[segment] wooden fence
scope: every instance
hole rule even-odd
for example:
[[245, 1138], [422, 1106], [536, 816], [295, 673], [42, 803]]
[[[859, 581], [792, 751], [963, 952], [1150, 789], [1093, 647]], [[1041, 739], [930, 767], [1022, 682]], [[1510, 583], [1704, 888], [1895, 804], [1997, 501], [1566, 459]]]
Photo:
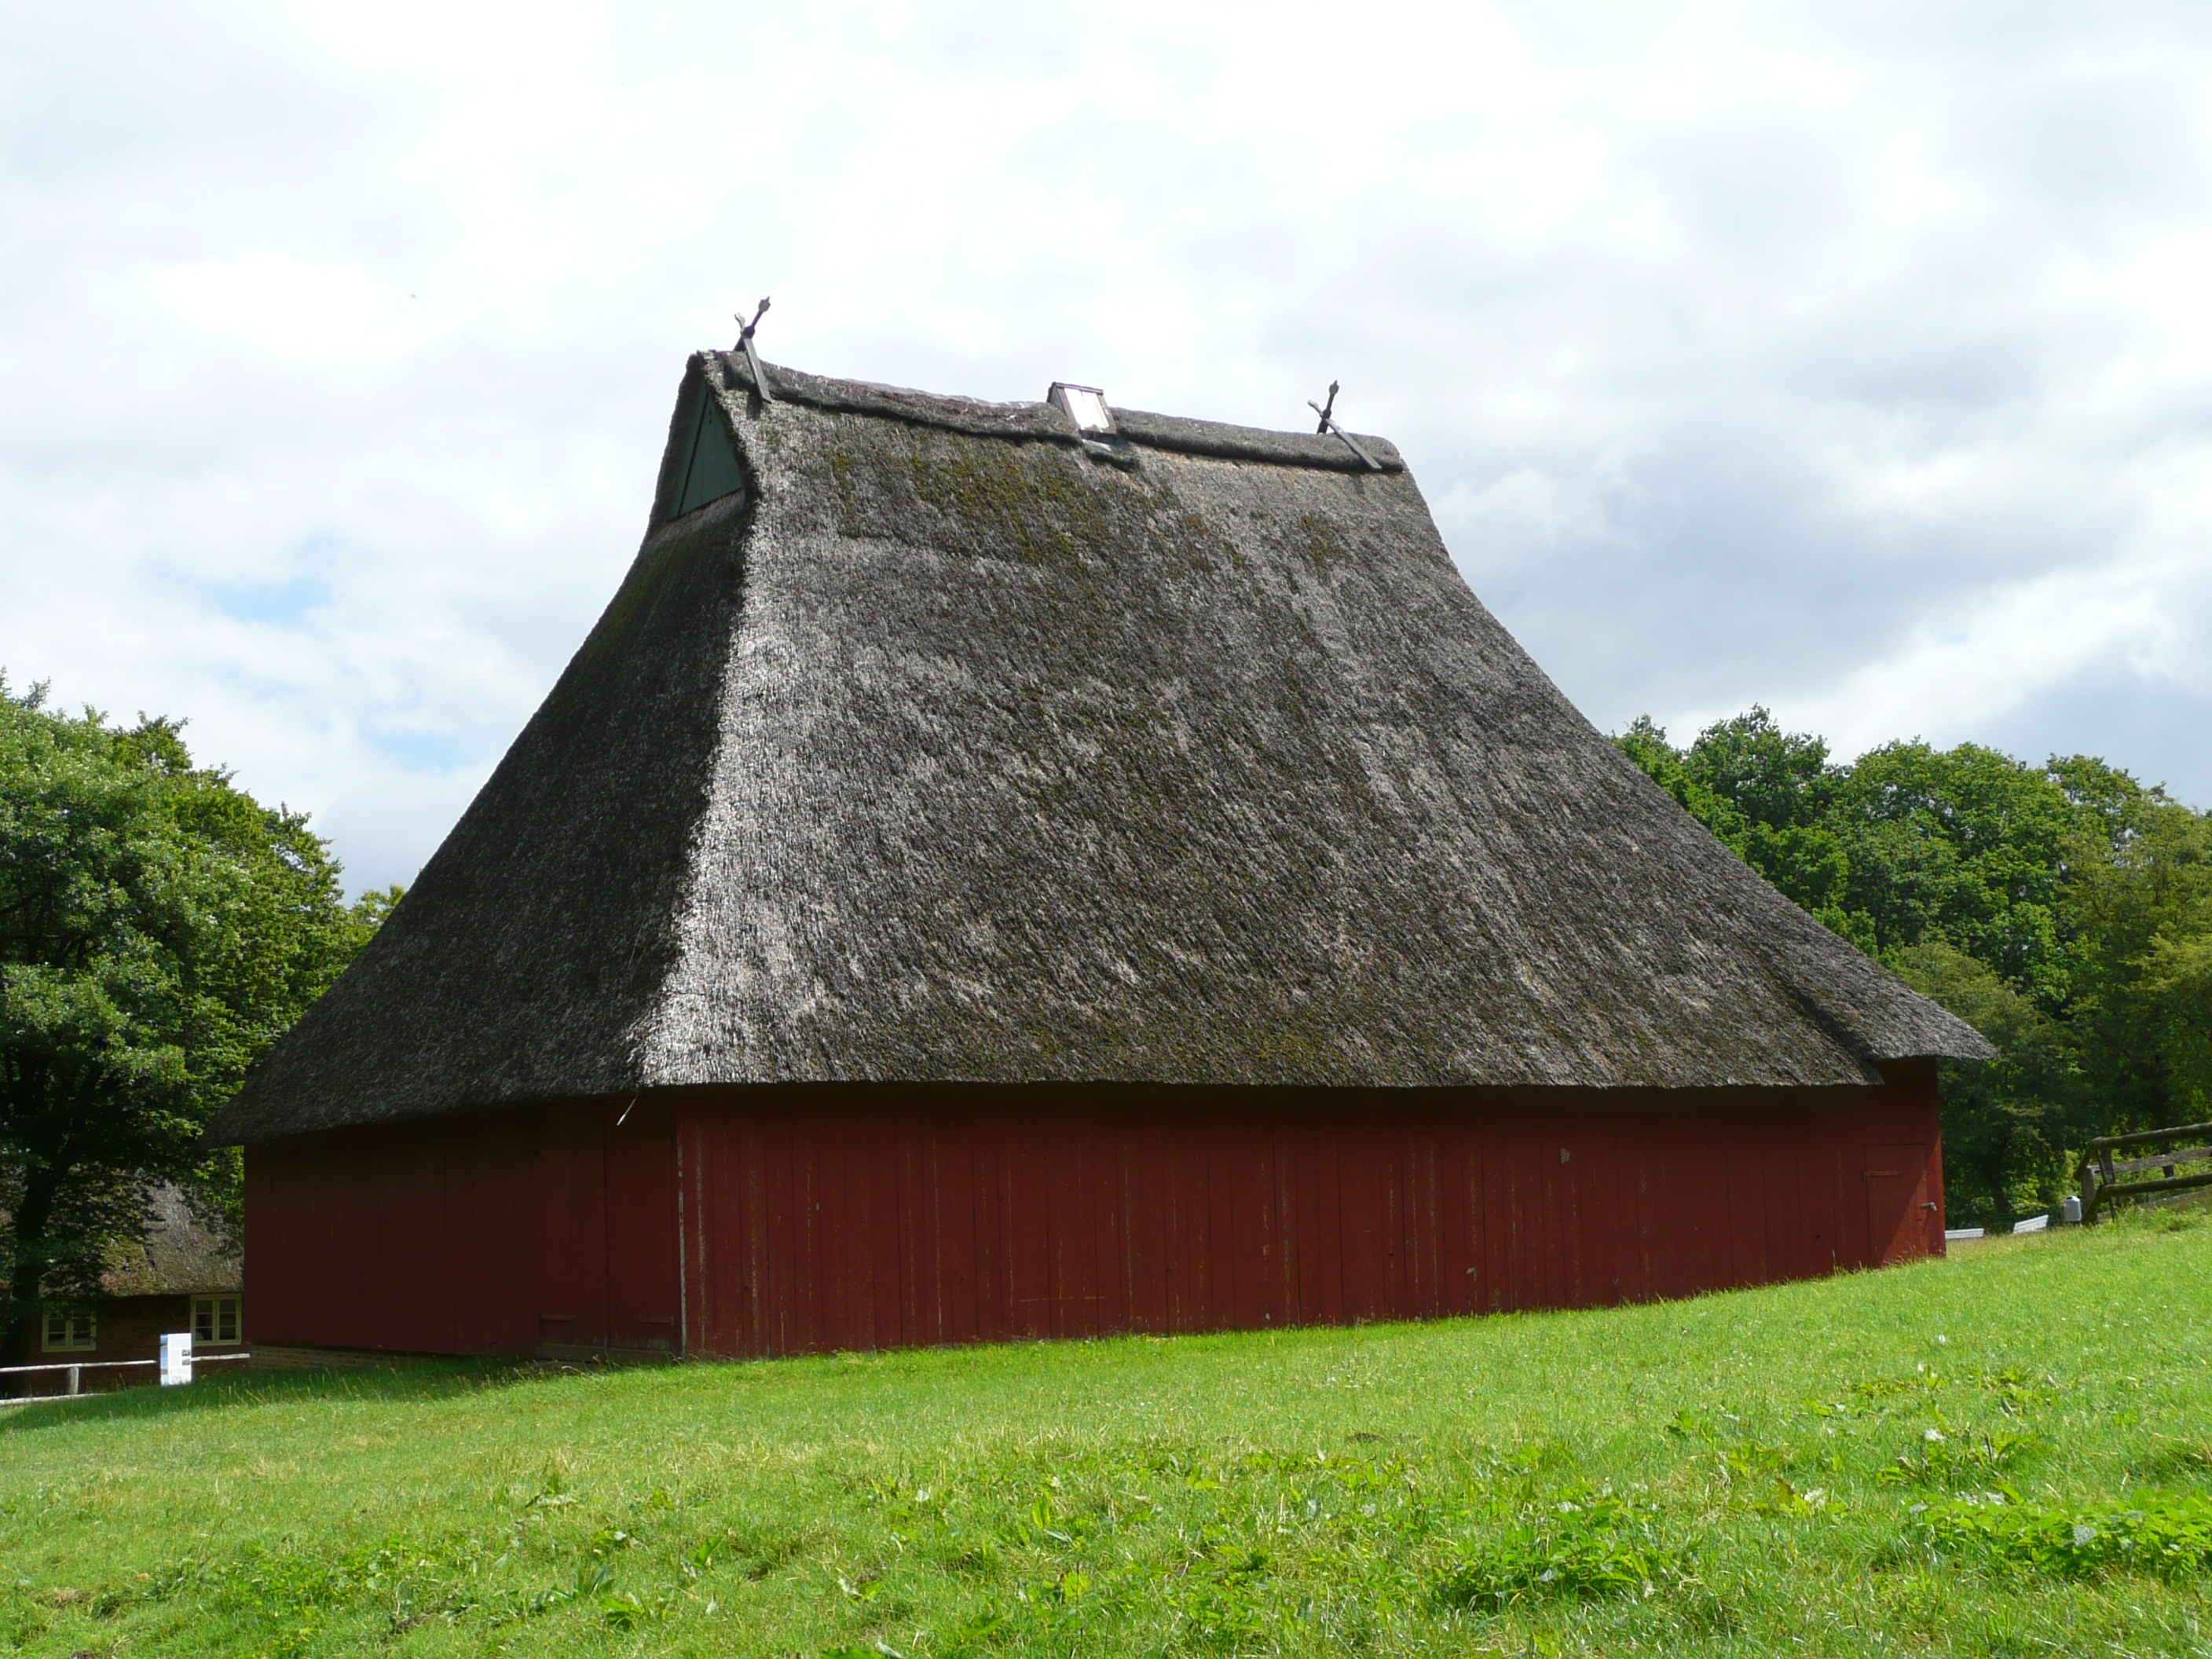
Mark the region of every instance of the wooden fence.
[[[2212, 1136], [2212, 1121], [2101, 1138], [2087, 1142], [2080, 1173], [2083, 1223], [2094, 1222], [2101, 1211], [2129, 1200], [2212, 1186], [2212, 1145], [2179, 1145]], [[2165, 1150], [2122, 1157], [2115, 1154], [2163, 1146]], [[2130, 1180], [2152, 1170], [2161, 1171], [2158, 1178]], [[2184, 1166], [2198, 1165], [2191, 1173], [2180, 1173]]]
[[[84, 1397], [82, 1389], [82, 1373], [87, 1370], [101, 1370], [158, 1369], [162, 1362], [157, 1359], [129, 1360], [74, 1360], [0, 1367], [0, 1376], [52, 1372], [65, 1374], [66, 1391], [52, 1395], [0, 1396], [0, 1407], [40, 1403]], [[247, 1361], [253, 1358], [250, 1352], [197, 1355], [191, 1361], [193, 1366], [227, 1361]]]

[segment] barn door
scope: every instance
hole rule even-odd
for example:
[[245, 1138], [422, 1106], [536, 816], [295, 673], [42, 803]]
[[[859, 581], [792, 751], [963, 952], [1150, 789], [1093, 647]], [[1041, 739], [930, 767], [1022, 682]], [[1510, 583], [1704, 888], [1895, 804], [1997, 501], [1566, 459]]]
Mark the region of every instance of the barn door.
[[606, 1201], [605, 1155], [606, 1119], [596, 1106], [564, 1106], [550, 1109], [540, 1119], [538, 1155], [538, 1236], [532, 1260], [538, 1283], [538, 1339], [542, 1352], [574, 1354], [605, 1347], [606, 1338]]
[[674, 1351], [681, 1346], [678, 1232], [673, 1107], [671, 1103], [640, 1100], [606, 1107], [605, 1146], [607, 1341], [614, 1348]]
[[1934, 1231], [1941, 1218], [1929, 1190], [1929, 1147], [1923, 1144], [1893, 1144], [1867, 1146], [1863, 1175], [1868, 1207], [1870, 1263], [1883, 1266], [1934, 1254]]

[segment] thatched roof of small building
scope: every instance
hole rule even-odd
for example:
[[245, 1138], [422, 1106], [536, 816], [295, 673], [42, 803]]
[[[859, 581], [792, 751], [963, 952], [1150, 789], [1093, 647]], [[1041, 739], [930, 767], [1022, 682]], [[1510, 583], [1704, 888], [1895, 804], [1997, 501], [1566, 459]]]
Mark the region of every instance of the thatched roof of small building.
[[110, 1297], [239, 1291], [242, 1285], [242, 1261], [239, 1239], [196, 1212], [181, 1189], [162, 1183], [147, 1193], [148, 1224], [140, 1238], [112, 1248], [100, 1281], [102, 1291]]
[[[218, 1127], [239, 1141], [492, 1104], [697, 1084], [822, 1080], [1123, 1081], [1223, 1085], [1677, 1086], [1863, 1084], [1898, 1058], [1986, 1055], [1983, 1039], [1785, 901], [1642, 775], [1579, 714], [1462, 581], [1396, 448], [1364, 437], [1376, 471], [1334, 436], [1274, 433], [1116, 410], [1114, 437], [1089, 442], [1056, 404], [985, 404], [772, 370], [773, 401], [759, 397], [742, 358], [710, 352], [688, 367], [653, 521], [628, 577], [550, 694], [370, 947], [262, 1063]], [[701, 477], [741, 487], [687, 512]]]

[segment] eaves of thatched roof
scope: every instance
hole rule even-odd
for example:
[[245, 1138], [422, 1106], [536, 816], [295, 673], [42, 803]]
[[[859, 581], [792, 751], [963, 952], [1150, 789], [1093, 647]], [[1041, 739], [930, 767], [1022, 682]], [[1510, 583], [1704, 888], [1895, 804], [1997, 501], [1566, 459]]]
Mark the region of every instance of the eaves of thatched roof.
[[[1272, 433], [1116, 410], [1113, 441], [1088, 443], [1056, 404], [990, 404], [772, 370], [774, 400], [761, 398], [741, 358], [702, 353], [688, 368], [653, 520], [626, 580], [550, 694], [368, 950], [261, 1064], [217, 1129], [236, 1141], [496, 1104], [703, 1083], [1137, 1081], [1199, 1085], [1686, 1086], [1863, 1084], [1905, 1057], [1984, 1057], [1987, 1044], [1778, 896], [1587, 724], [1462, 580], [1396, 449], [1362, 437], [1376, 471], [1336, 436]], [[734, 492], [678, 513], [698, 398]]]

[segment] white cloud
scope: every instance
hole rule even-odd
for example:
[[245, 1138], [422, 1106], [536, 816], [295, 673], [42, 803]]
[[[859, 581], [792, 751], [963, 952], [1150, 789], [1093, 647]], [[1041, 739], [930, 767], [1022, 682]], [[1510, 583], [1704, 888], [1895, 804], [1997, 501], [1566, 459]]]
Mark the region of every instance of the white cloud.
[[351, 265], [317, 264], [278, 252], [259, 251], [234, 257], [153, 267], [146, 276], [158, 314], [153, 320], [164, 332], [194, 331], [228, 349], [316, 367], [327, 364], [334, 350], [383, 359], [407, 348], [410, 333], [404, 309], [406, 299]]
[[[1960, 730], [1988, 729], [2015, 707], [2080, 678], [2085, 672], [2117, 657], [2144, 678], [2172, 680], [2183, 635], [2166, 603], [2190, 572], [2125, 570], [2066, 573], [2000, 588], [1955, 615], [1923, 617], [1900, 650], [1854, 669], [1838, 684], [1815, 696], [1792, 700], [1784, 711], [1792, 721], [1827, 735], [1840, 754], [1856, 753], [1892, 738], [1920, 735], [1933, 714]], [[1737, 711], [1714, 709], [1716, 719]]]

